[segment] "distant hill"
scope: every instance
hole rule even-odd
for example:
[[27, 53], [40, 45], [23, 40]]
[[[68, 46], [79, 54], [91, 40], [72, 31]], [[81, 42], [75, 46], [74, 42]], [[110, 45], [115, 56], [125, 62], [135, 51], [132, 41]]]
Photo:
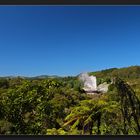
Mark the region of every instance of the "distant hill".
[[[140, 78], [140, 66], [129, 66], [131, 67], [115, 68], [111, 68], [99, 71], [93, 72], [89, 72], [90, 75], [93, 75], [97, 77], [98, 78], [108, 78], [116, 76], [119, 76], [120, 78], [127, 79], [135, 79]], [[5, 78], [3, 79], [8, 78], [15, 78], [19, 77], [25, 79], [38, 79], [53, 78], [71, 78], [69, 79], [73, 78], [71, 79], [78, 77], [80, 74], [76, 76], [66, 76], [64, 77], [56, 75], [41, 75], [32, 77], [20, 76], [10, 76], [0, 77], [1, 78]]]
[[10, 76], [0, 77], [2, 79], [8, 79], [17, 78], [30, 79], [39, 79], [52, 78], [59, 78], [61, 76], [53, 75], [48, 76], [50, 75], [41, 75], [39, 76], [30, 77], [22, 76]]
[[140, 78], [140, 66], [129, 66], [131, 67], [117, 68], [112, 68], [99, 71], [93, 72], [91, 72], [88, 74], [96, 76], [98, 78], [108, 78], [116, 76], [119, 76], [120, 78], [127, 79], [133, 79]]
[[60, 76], [54, 75], [49, 75], [51, 76], [47, 75], [42, 75], [38, 76], [32, 77], [29, 78], [35, 79], [39, 79], [52, 78], [58, 78]]

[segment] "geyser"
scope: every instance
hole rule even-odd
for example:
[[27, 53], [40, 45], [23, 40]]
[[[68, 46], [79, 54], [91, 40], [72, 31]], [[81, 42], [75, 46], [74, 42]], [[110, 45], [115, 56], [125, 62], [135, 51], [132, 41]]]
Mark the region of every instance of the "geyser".
[[83, 89], [86, 93], [90, 94], [99, 93], [106, 93], [108, 90], [108, 86], [110, 85], [105, 82], [97, 86], [96, 77], [94, 76], [89, 76], [87, 72], [86, 73], [82, 73], [79, 75], [79, 79], [83, 82]]
[[84, 89], [86, 92], [92, 92], [97, 91], [97, 87], [96, 78], [95, 76], [89, 76], [88, 73], [82, 73], [81, 75], [80, 73], [79, 79], [83, 82], [84, 86], [83, 90]]

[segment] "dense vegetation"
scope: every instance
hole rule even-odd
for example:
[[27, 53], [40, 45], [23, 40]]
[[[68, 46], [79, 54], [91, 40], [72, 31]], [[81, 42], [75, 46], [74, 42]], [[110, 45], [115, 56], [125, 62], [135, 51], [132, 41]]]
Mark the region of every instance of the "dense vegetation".
[[78, 77], [59, 77], [25, 78], [17, 77], [13, 78], [9, 77], [4, 78], [0, 78], [0, 134], [35, 134], [58, 135], [80, 135], [84, 134], [91, 135], [99, 134], [104, 135], [110, 134], [114, 135], [125, 134], [140, 134], [140, 66], [133, 66], [131, 67], [118, 69], [114, 68], [96, 72], [92, 72], [89, 74], [97, 76], [98, 84], [105, 82], [111, 82], [108, 92], [103, 94], [92, 95], [87, 95], [82, 89], [82, 83], [78, 79]]

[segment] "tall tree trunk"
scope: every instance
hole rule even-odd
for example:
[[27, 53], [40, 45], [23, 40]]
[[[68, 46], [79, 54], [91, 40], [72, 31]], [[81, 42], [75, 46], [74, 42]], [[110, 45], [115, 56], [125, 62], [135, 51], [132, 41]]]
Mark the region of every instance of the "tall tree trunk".
[[90, 125], [89, 132], [91, 136], [92, 134], [93, 122], [93, 120]]
[[100, 129], [101, 121], [101, 112], [98, 116], [97, 123], [98, 132], [96, 133], [100, 135], [101, 133]]

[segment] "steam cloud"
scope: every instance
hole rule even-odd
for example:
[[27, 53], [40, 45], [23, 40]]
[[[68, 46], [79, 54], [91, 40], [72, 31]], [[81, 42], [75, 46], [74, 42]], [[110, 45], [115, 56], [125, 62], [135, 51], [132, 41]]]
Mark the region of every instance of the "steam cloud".
[[83, 80], [84, 86], [83, 90], [84, 89], [86, 91], [96, 91], [97, 89], [96, 77], [94, 76], [89, 76], [88, 73], [83, 73], [81, 74], [80, 74], [79, 78], [82, 82]]
[[79, 75], [79, 80], [81, 80], [82, 81], [84, 85], [83, 84], [83, 89], [88, 93], [95, 93], [93, 92], [97, 93], [96, 92], [106, 93], [108, 90], [108, 86], [110, 85], [105, 82], [97, 86], [96, 77], [94, 76], [89, 76], [87, 72], [85, 73], [83, 73]]

